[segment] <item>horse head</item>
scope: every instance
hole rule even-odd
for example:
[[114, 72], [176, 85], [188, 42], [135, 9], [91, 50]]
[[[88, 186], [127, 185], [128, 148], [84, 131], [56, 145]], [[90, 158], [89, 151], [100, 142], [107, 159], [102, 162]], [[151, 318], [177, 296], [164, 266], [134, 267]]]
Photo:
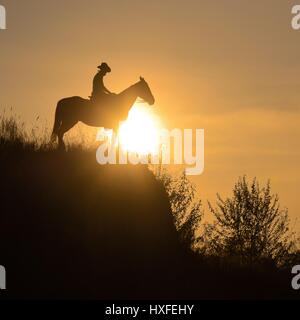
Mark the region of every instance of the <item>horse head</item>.
[[138, 83], [139, 87], [139, 94], [138, 92], [139, 97], [143, 99], [145, 101], [150, 105], [152, 105], [155, 103], [155, 99], [148, 84], [145, 80], [144, 78], [140, 77], [140, 82]]

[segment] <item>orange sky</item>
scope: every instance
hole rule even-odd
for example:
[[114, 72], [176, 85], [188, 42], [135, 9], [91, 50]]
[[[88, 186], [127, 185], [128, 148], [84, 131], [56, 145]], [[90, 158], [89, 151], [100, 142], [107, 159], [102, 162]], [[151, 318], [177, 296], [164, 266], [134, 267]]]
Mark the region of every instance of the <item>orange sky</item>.
[[198, 184], [202, 199], [213, 199], [216, 191], [226, 196], [239, 175], [257, 176], [263, 183], [270, 177], [274, 191], [280, 195], [282, 205], [288, 207], [292, 218], [299, 216], [297, 198], [300, 187], [299, 152], [300, 128], [300, 32], [291, 29], [291, 7], [298, 1], [276, 0], [221, 0], [152, 1], [132, 0], [105, 1], [97, 0], [0, 0], [7, 10], [7, 30], [0, 32], [0, 105], [2, 109], [11, 107], [29, 123], [33, 123], [38, 115], [50, 123], [54, 114], [56, 102], [63, 97], [78, 95], [86, 97], [90, 94], [92, 78], [99, 63], [106, 60], [113, 69], [106, 81], [107, 87], [117, 92], [137, 81], [140, 74], [147, 80], [156, 98], [156, 109], [168, 127], [195, 128], [204, 128], [206, 133], [206, 158], [204, 175], [192, 179]]

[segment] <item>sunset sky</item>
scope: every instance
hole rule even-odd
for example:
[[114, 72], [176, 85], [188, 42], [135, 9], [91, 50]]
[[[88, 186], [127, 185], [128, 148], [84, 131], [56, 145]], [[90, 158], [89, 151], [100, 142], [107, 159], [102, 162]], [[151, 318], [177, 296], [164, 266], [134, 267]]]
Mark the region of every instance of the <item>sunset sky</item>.
[[[228, 195], [238, 177], [245, 174], [250, 178], [255, 176], [263, 183], [270, 179], [273, 191], [279, 194], [282, 206], [288, 208], [292, 218], [300, 217], [298, 202], [300, 186], [300, 142], [300, 32], [291, 28], [291, 7], [300, 1], [266, 0], [247, 1], [243, 0], [187, 0], [183, 1], [99, 0], [0, 0], [7, 10], [7, 30], [0, 30], [0, 108], [11, 108], [28, 123], [35, 123], [37, 116], [52, 125], [56, 103], [61, 98], [76, 95], [87, 97], [91, 94], [92, 80], [98, 66], [103, 60], [112, 67], [112, 73], [107, 76], [106, 85], [111, 91], [118, 92], [138, 81], [140, 75], [146, 78], [156, 98], [155, 107], [165, 126], [171, 128], [205, 128], [205, 173], [191, 180], [196, 181], [202, 199], [215, 200], [214, 194]], [[300, 231], [300, 221], [296, 227]]]

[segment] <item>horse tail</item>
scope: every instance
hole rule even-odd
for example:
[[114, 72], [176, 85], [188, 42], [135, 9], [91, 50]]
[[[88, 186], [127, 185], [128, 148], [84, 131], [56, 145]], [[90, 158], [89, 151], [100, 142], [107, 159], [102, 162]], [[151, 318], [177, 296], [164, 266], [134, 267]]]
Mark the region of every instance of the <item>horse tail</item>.
[[58, 135], [58, 133], [62, 123], [61, 114], [60, 116], [61, 102], [63, 101], [59, 101], [57, 105], [56, 111], [55, 114], [55, 119], [52, 133], [51, 138], [52, 141], [54, 141]]

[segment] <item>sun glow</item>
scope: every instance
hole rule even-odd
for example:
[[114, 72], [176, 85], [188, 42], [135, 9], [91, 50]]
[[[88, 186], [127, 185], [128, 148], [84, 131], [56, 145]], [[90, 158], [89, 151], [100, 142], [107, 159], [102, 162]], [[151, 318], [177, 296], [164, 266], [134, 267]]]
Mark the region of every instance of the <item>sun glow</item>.
[[119, 142], [123, 150], [130, 152], [134, 152], [141, 155], [152, 154], [157, 154], [159, 149], [160, 141], [160, 123], [158, 117], [154, 115], [154, 114], [150, 107], [142, 104], [138, 104], [133, 107], [129, 113], [127, 120], [121, 124], [119, 131]]

